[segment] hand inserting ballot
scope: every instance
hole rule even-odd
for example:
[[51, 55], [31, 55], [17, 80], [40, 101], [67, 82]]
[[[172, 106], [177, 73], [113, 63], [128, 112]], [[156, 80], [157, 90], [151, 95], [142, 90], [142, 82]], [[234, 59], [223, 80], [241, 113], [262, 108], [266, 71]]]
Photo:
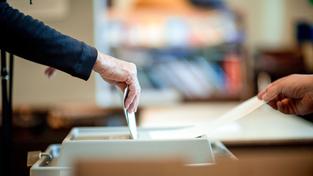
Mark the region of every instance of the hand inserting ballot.
[[137, 69], [135, 64], [131, 63], [121, 60], [115, 58], [104, 54], [98, 51], [98, 56], [95, 64], [93, 68], [94, 71], [100, 74], [103, 79], [109, 83], [118, 86], [123, 92], [126, 87], [128, 87], [129, 92], [126, 100], [125, 101], [125, 108], [130, 112], [136, 112], [138, 107], [141, 90], [141, 88], [138, 81], [137, 74]]
[[[107, 82], [113, 85], [118, 86], [123, 92], [126, 87], [129, 87], [129, 92], [126, 100], [125, 101], [125, 108], [130, 112], [136, 112], [138, 107], [141, 90], [137, 77], [137, 72], [136, 65], [125, 61], [121, 60], [115, 58], [104, 54], [98, 51], [98, 56], [95, 64], [93, 68], [94, 71], [100, 74], [103, 79]], [[52, 67], [48, 67], [45, 71], [45, 76], [46, 74], [49, 78], [54, 75], [56, 70]]]
[[282, 78], [274, 82], [267, 86], [267, 88], [263, 90], [258, 94], [258, 98], [267, 102], [273, 108], [287, 114], [305, 115], [313, 112], [313, 75], [308, 75], [294, 74], [289, 76]]

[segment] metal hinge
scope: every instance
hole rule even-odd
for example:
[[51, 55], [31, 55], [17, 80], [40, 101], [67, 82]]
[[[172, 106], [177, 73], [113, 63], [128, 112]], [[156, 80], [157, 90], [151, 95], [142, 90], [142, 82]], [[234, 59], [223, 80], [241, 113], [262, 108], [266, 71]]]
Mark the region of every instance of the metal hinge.
[[44, 158], [46, 162], [48, 162], [52, 160], [53, 158], [53, 156], [49, 153], [47, 153], [39, 151], [30, 151], [29, 153], [28, 151], [27, 158], [27, 167], [29, 167], [36, 163], [39, 159]]

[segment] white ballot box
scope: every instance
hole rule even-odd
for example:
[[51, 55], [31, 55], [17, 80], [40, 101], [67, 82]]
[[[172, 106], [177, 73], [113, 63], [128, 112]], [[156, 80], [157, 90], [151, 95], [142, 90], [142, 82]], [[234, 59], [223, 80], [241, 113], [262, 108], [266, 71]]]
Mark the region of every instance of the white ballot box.
[[[40, 156], [36, 162], [36, 159], [30, 170], [30, 176], [62, 176], [71, 175], [72, 169], [75, 161], [87, 159], [88, 160], [124, 161], [151, 161], [170, 160], [174, 159], [184, 161], [185, 165], [195, 166], [215, 164], [215, 155], [224, 155], [232, 157], [234, 156], [219, 142], [208, 140], [205, 136], [196, 138], [176, 139], [152, 139], [149, 134], [152, 132], [166, 130], [174, 130], [177, 128], [138, 128], [138, 139], [134, 140], [130, 139], [129, 130], [127, 127], [89, 127], [84, 128], [73, 128], [61, 144], [50, 145], [44, 153], [33, 153], [30, 155], [36, 155]], [[27, 156], [30, 158], [34, 158], [34, 156]]]

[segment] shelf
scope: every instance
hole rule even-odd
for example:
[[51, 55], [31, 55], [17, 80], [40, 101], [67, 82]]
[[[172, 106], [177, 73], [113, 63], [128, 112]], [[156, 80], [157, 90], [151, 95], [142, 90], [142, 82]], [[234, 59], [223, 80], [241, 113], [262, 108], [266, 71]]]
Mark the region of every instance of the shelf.
[[[140, 1], [139, 5], [136, 1], [127, 7], [113, 6], [104, 13], [103, 29], [97, 29], [100, 33], [97, 39], [102, 41], [112, 56], [137, 64], [138, 76], [142, 89], [141, 105], [146, 106], [155, 106], [170, 104], [175, 104], [186, 101], [236, 100], [241, 99], [247, 86], [246, 65], [246, 60], [243, 53], [243, 35], [235, 20], [235, 15], [225, 8], [208, 9], [195, 7], [185, 1], [175, 1], [175, 3], [168, 1], [158, 1], [152, 0], [144, 1]], [[120, 94], [109, 86], [105, 88], [97, 91], [98, 104], [106, 106], [117, 106], [121, 104]], [[176, 6], [171, 6], [174, 4], [181, 4]]]

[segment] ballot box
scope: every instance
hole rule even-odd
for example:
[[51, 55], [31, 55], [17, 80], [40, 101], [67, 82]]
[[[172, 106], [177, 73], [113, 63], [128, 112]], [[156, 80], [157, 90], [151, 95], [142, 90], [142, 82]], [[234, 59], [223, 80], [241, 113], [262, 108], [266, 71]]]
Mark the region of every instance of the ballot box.
[[305, 156], [284, 156], [285, 161], [276, 156], [270, 157], [247, 158], [236, 160], [231, 160], [217, 161], [218, 164], [201, 166], [202, 167], [187, 166], [180, 162], [171, 160], [147, 162], [137, 161], [128, 162], [128, 161], [121, 162], [103, 161], [87, 161], [89, 160], [80, 161], [75, 165], [73, 175], [78, 176], [103, 176], [107, 175], [112, 176], [185, 176], [301, 176], [312, 176], [313, 172], [312, 165], [313, 161], [312, 154]]
[[218, 141], [210, 141], [204, 136], [195, 138], [177, 139], [153, 139], [148, 135], [152, 132], [156, 131], [169, 130], [169, 128], [138, 128], [138, 134], [139, 136], [137, 140], [130, 139], [129, 129], [126, 127], [94, 127], [90, 128], [86, 127], [84, 128], [73, 128], [63, 141], [62, 144], [52, 144], [43, 152], [30, 152], [28, 155], [28, 164], [31, 165], [30, 172], [30, 176], [63, 176], [72, 175], [73, 167], [77, 161], [86, 160], [104, 160], [113, 162], [126, 161], [135, 161], [146, 162], [168, 160], [173, 160], [182, 161], [184, 165], [194, 167], [209, 165], [214, 165], [217, 156], [221, 156], [231, 158], [236, 158], [232, 154], [223, 144]]

